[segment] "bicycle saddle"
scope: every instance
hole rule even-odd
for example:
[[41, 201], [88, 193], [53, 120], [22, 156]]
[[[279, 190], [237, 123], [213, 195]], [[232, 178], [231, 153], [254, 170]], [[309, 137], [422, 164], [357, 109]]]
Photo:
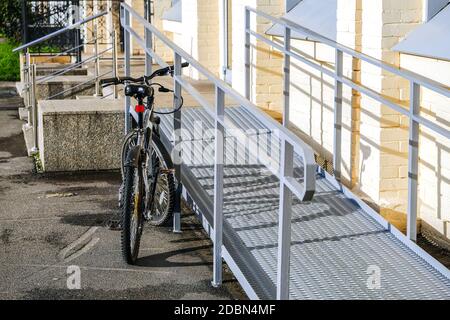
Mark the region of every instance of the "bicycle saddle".
[[152, 95], [153, 93], [153, 89], [146, 85], [136, 84], [128, 84], [127, 86], [126, 84], [124, 91], [126, 96], [134, 97], [139, 98], [144, 98]]

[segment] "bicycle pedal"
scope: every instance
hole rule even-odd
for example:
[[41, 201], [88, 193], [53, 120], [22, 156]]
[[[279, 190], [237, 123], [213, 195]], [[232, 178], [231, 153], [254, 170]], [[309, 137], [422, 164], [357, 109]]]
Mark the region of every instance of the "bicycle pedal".
[[118, 231], [122, 230], [122, 228], [121, 224], [119, 220], [111, 219], [106, 223], [106, 225], [109, 230]]
[[170, 174], [175, 172], [175, 169], [160, 169], [160, 171], [159, 169], [160, 173], [165, 174]]

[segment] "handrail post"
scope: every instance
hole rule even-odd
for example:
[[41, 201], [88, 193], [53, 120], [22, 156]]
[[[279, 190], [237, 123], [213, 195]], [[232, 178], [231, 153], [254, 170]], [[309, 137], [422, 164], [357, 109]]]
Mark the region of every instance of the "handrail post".
[[[130, 64], [131, 53], [130, 42], [130, 34], [126, 27], [124, 30], [124, 58], [125, 62], [124, 67], [124, 72], [126, 77], [129, 77], [131, 73]], [[130, 97], [126, 96], [125, 97], [125, 133], [128, 134], [131, 130], [130, 107], [131, 101]], [[124, 14], [124, 22], [125, 26], [130, 27], [130, 13], [125, 7], [120, 7], [124, 10], [120, 12]]]
[[342, 114], [343, 92], [343, 83], [338, 79], [343, 77], [343, 53], [340, 49], [336, 49], [335, 56], [335, 74], [336, 76], [334, 92], [334, 124], [333, 163], [334, 175], [336, 180], [340, 181], [341, 179], [342, 146]]
[[285, 26], [284, 31], [284, 51], [285, 49], [284, 58], [283, 69], [284, 73], [283, 78], [283, 95], [284, 99], [283, 106], [283, 125], [288, 128], [290, 120], [290, 62], [290, 55], [286, 52], [289, 52], [291, 47], [291, 29]]
[[251, 56], [250, 35], [249, 30], [250, 32], [250, 12], [247, 7], [246, 9], [245, 7], [245, 53], [244, 57], [245, 61], [244, 60], [245, 68], [245, 98], [248, 100], [252, 99], [251, 98], [251, 87], [250, 89], [251, 83], [250, 85], [251, 79], [251, 64], [250, 66], [251, 61], [250, 56]]
[[277, 275], [276, 298], [279, 300], [285, 300], [289, 299], [290, 258], [291, 238], [292, 197], [292, 191], [285, 184], [285, 178], [293, 176], [294, 147], [285, 139], [283, 138], [280, 163], [281, 166], [280, 171], [281, 175], [280, 184], [279, 212], [278, 233], [278, 248], [277, 271]]
[[[175, 149], [173, 150], [178, 150], [179, 153], [175, 162], [175, 177], [177, 184], [175, 199], [173, 221], [173, 232], [177, 233], [181, 232], [181, 205], [182, 187], [181, 178], [182, 180], [181, 171], [181, 166], [182, 158], [181, 151], [180, 147], [182, 142], [181, 131], [181, 110], [174, 113], [174, 143]], [[173, 108], [177, 109], [181, 102], [181, 85], [177, 82], [176, 76], [181, 76], [182, 72], [181, 69], [181, 56], [175, 52], [174, 59], [174, 91]]]
[[[111, 34], [112, 44], [112, 71], [113, 77], [117, 77], [118, 75], [118, 70], [117, 51], [117, 40], [116, 31], [117, 30], [113, 29]], [[118, 97], [117, 91], [117, 87], [115, 84], [113, 87], [113, 95], [114, 99], [117, 99]]]
[[224, 162], [224, 138], [225, 130], [219, 119], [223, 121], [224, 117], [225, 95], [222, 89], [216, 86], [215, 89], [216, 101], [215, 140], [214, 176], [214, 205], [213, 236], [214, 253], [213, 254], [213, 279], [212, 284], [215, 288], [222, 284], [222, 254], [223, 232], [223, 196]]
[[94, 22], [94, 37], [95, 41], [94, 44], [95, 62], [94, 72], [95, 78], [95, 94], [96, 96], [100, 96], [100, 85], [99, 81], [100, 69], [99, 53], [98, 42], [98, 23], [97, 18]]
[[32, 125], [32, 121], [31, 116], [32, 118], [31, 105], [31, 93], [30, 95], [31, 84], [30, 79], [31, 81], [30, 72], [30, 64], [31, 60], [30, 55], [29, 48], [26, 49], [25, 58], [25, 70], [24, 70], [26, 73], [24, 79], [25, 93], [24, 98], [25, 106], [27, 110], [27, 126], [29, 129]]
[[419, 124], [413, 117], [420, 115], [420, 85], [411, 80], [410, 85], [410, 113], [409, 136], [408, 169], [408, 197], [407, 220], [407, 237], [412, 241], [417, 241], [417, 223], [418, 201], [418, 169], [419, 155], [418, 151], [419, 143]]
[[33, 138], [33, 146], [31, 150], [32, 155], [33, 154], [38, 152], [38, 120], [37, 105], [38, 103], [36, 93], [36, 64], [32, 64], [31, 69], [31, 100], [32, 116]]
[[[152, 68], [153, 60], [150, 54], [146, 51], [145, 56], [145, 74], [147, 75], [151, 75], [152, 73]], [[146, 28], [145, 31], [145, 41], [146, 49], [147, 49], [151, 50], [153, 46], [153, 42], [152, 35], [153, 37], [151, 30], [150, 30]]]

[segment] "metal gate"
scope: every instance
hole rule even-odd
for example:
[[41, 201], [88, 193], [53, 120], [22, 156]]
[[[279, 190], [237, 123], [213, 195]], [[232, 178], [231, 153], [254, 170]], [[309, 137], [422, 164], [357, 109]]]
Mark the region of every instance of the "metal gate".
[[[61, 29], [79, 20], [79, 6], [80, 0], [53, 1], [47, 0], [30, 1], [24, 0], [22, 5], [23, 27], [23, 38], [25, 43], [38, 39], [46, 35]], [[48, 53], [63, 52], [82, 43], [81, 39], [82, 37], [79, 29], [72, 29], [53, 38], [44, 44], [38, 44], [31, 50], [35, 53]], [[69, 53], [80, 58], [82, 47], [77, 50]]]

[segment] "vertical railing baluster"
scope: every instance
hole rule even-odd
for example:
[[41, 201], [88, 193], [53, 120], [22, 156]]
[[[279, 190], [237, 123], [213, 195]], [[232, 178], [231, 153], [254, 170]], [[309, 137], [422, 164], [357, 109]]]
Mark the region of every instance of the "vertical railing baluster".
[[245, 12], [245, 57], [244, 55], [245, 62], [244, 60], [245, 68], [245, 80], [244, 78], [245, 84], [245, 95], [246, 99], [251, 100], [251, 75], [251, 62], [250, 55], [251, 57], [250, 35], [250, 12], [246, 7]]
[[25, 96], [25, 105], [27, 109], [27, 115], [28, 119], [27, 120], [27, 125], [29, 129], [32, 125], [32, 121], [31, 98], [31, 76], [30, 78], [31, 59], [30, 55], [29, 48], [27, 48], [25, 58], [26, 68], [25, 89], [26, 89]]
[[279, 210], [278, 235], [278, 248], [277, 271], [277, 283], [276, 298], [279, 300], [285, 300], [289, 299], [290, 258], [291, 236], [292, 199], [292, 191], [284, 184], [285, 177], [293, 177], [293, 161], [294, 147], [283, 138], [280, 163], [280, 187]]
[[[341, 179], [342, 148], [342, 115], [343, 93], [343, 84], [339, 79], [335, 79], [334, 98], [334, 124], [333, 163], [334, 175], [339, 182]], [[343, 52], [336, 48], [335, 59], [335, 76], [338, 78], [342, 78], [343, 74]]]
[[217, 118], [215, 122], [215, 148], [214, 171], [214, 212], [213, 229], [214, 227], [213, 240], [214, 247], [213, 280], [212, 284], [215, 288], [222, 284], [222, 254], [223, 232], [223, 190], [224, 168], [224, 139], [225, 130], [222, 124], [219, 120], [224, 120], [224, 114], [225, 96], [223, 90], [216, 86], [215, 90], [216, 98], [216, 116]]
[[407, 236], [410, 240], [415, 241], [417, 240], [417, 223], [418, 201], [418, 169], [419, 155], [418, 151], [419, 143], [419, 123], [415, 121], [414, 116], [418, 116], [420, 113], [420, 85], [412, 81], [410, 82], [410, 113], [409, 136], [408, 168], [408, 197], [407, 220]]
[[[151, 75], [152, 71], [152, 67], [153, 61], [152, 57], [147, 51], [145, 54], [145, 71], [146, 75]], [[152, 34], [151, 30], [146, 28], [145, 31], [145, 39], [146, 49], [152, 50], [153, 44]]]
[[[182, 194], [181, 171], [181, 161], [182, 157], [181, 150], [181, 143], [182, 138], [181, 133], [181, 110], [174, 113], [174, 150], [178, 150], [179, 154], [176, 155], [175, 164], [175, 178], [177, 182], [177, 186], [175, 200], [174, 208], [173, 225], [173, 232], [181, 232], [181, 198]], [[175, 53], [174, 58], [174, 93], [173, 108], [177, 109], [181, 102], [181, 86], [178, 82], [176, 78], [177, 76], [181, 76], [182, 72], [181, 61], [181, 56], [177, 53]]]
[[[124, 20], [125, 27], [124, 30], [124, 55], [125, 61], [124, 72], [126, 77], [129, 77], [131, 73], [130, 64], [131, 53], [130, 40], [130, 34], [126, 27], [130, 27], [130, 14], [128, 10], [122, 7], [123, 8]], [[125, 96], [125, 133], [128, 134], [131, 129], [130, 108], [131, 100], [129, 96]]]
[[99, 51], [98, 38], [99, 34], [98, 25], [98, 19], [94, 19], [94, 33], [93, 31], [94, 38], [94, 43], [95, 63], [94, 67], [95, 85], [95, 96], [100, 96], [100, 81], [99, 77], [100, 73], [100, 68]]
[[288, 127], [290, 119], [290, 112], [289, 114], [290, 108], [290, 55], [286, 52], [290, 52], [291, 42], [291, 29], [285, 26], [284, 33], [284, 51], [285, 49], [284, 58], [283, 69], [284, 73], [283, 78], [283, 95], [284, 99], [283, 104], [283, 126]]
[[[113, 28], [111, 37], [112, 41], [112, 71], [113, 77], [117, 77], [118, 75], [118, 56], [117, 37], [116, 30], [114, 29]], [[113, 87], [113, 95], [114, 99], [118, 98], [117, 90], [117, 86], [115, 84]]]
[[38, 114], [37, 109], [38, 105], [36, 90], [36, 64], [32, 64], [31, 69], [31, 102], [32, 116], [33, 138], [33, 146], [31, 150], [33, 154], [38, 152]]

